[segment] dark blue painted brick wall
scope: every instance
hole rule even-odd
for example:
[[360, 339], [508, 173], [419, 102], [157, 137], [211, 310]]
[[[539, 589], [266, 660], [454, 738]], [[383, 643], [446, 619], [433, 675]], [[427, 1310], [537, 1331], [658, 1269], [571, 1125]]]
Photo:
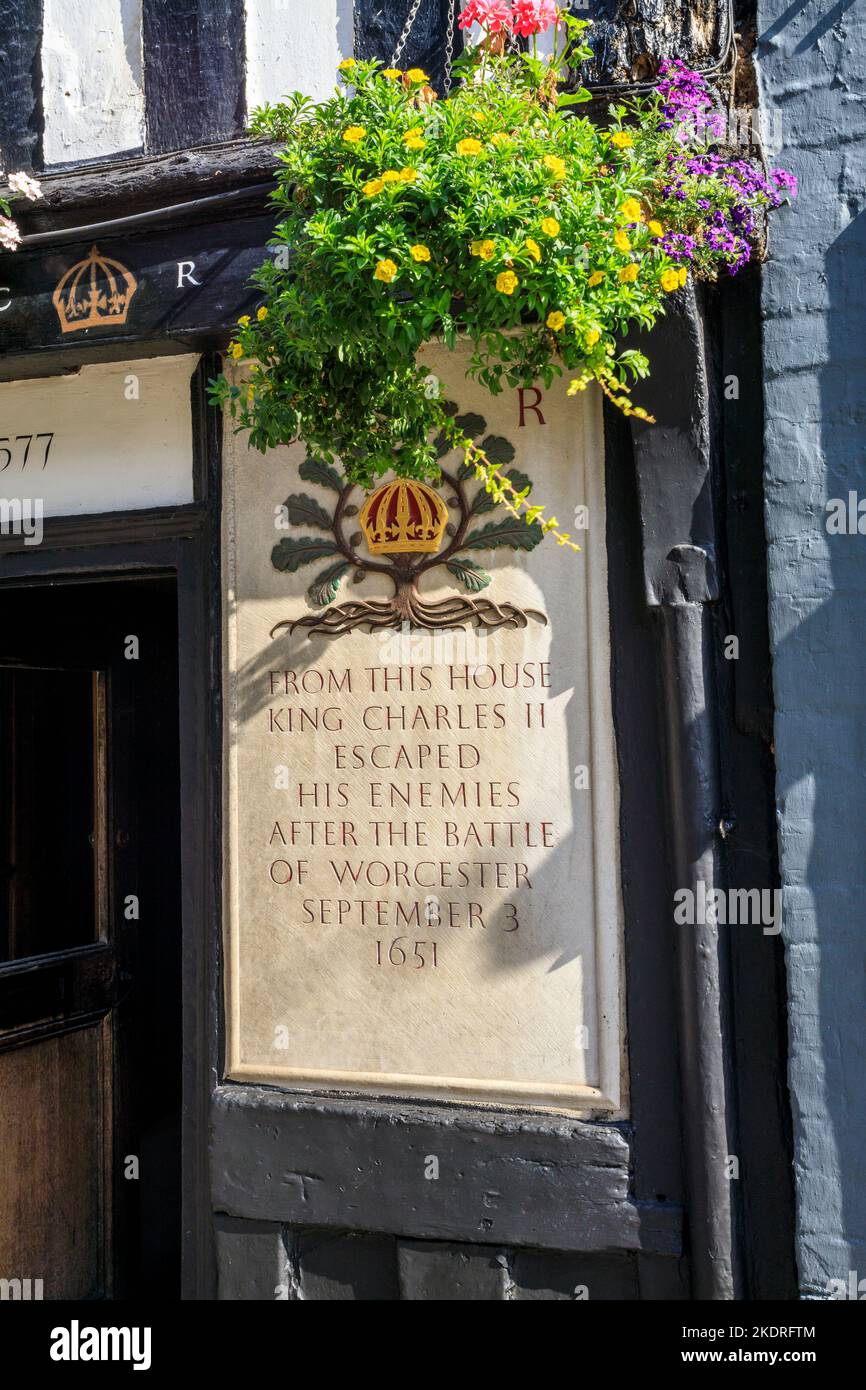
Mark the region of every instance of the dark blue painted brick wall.
[[825, 502], [853, 491], [866, 500], [866, 261], [864, 73], [866, 69], [866, 4], [861, 0], [758, 0], [758, 70], [767, 131], [779, 119], [783, 143], [768, 152], [772, 161], [794, 170], [802, 181], [798, 202], [775, 215], [764, 282], [765, 476], [771, 626], [776, 710], [777, 803], [790, 1015], [790, 1086], [794, 1125], [798, 1263], [803, 1297], [827, 1298], [829, 1280], [847, 1279], [850, 1269], [866, 1280], [866, 535], [827, 535]]

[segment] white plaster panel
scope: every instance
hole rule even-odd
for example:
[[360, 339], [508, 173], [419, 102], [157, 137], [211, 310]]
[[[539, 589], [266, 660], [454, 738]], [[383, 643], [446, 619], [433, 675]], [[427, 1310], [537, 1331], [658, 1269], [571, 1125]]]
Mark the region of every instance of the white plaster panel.
[[296, 89], [318, 100], [331, 95], [337, 81], [337, 65], [343, 57], [351, 56], [353, 48], [352, 0], [245, 0], [246, 30], [247, 109], [251, 112], [259, 105], [276, 102]]
[[193, 501], [192, 429], [189, 381], [199, 359], [193, 353], [149, 359], [83, 366], [76, 375], [0, 383], [0, 493], [4, 498], [40, 499], [45, 517], [97, 513], [181, 504]]
[[142, 73], [142, 0], [44, 0], [44, 26], [42, 54], [44, 128], [44, 157], [46, 166], [108, 157], [119, 152], [141, 149], [144, 139], [144, 103]]

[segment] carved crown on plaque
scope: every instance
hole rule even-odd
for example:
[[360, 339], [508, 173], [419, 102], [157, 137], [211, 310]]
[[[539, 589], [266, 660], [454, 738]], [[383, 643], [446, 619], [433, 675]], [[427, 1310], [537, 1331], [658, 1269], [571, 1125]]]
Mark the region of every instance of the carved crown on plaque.
[[137, 287], [136, 277], [124, 265], [115, 259], [102, 255], [95, 244], [86, 257], [69, 268], [58, 283], [52, 295], [52, 302], [58, 314], [62, 331], [66, 333], [94, 327], [123, 325], [126, 321], [131, 301]]
[[[509, 513], [484, 486], [473, 487], [474, 467], [458, 456], [447, 466], [451, 448], [443, 432], [433, 443], [441, 471], [441, 491], [411, 478], [384, 483], [359, 505], [355, 485], [326, 460], [310, 452], [298, 470], [303, 482], [314, 485], [319, 495], [303, 492], [290, 494], [282, 509], [288, 526], [316, 534], [283, 537], [272, 550], [271, 561], [276, 570], [289, 574], [324, 559], [328, 563], [307, 588], [307, 597], [314, 613], [277, 622], [270, 635], [300, 629], [310, 636], [336, 638], [360, 628], [372, 631], [390, 628], [525, 627], [530, 619], [546, 625], [545, 613], [481, 595], [493, 579], [473, 557], [473, 553], [505, 549], [516, 552], [531, 552], [544, 537], [540, 524]], [[503, 436], [487, 434], [482, 441], [488, 460], [501, 466], [515, 490], [528, 492], [532, 485], [529, 476], [510, 466], [515, 456], [514, 446]], [[343, 580], [357, 586], [373, 575], [388, 577], [394, 590], [390, 596], [334, 602]], [[426, 575], [435, 571], [442, 582], [446, 574], [469, 593], [468, 598], [454, 592], [437, 601], [427, 597], [418, 586]], [[487, 429], [485, 418], [474, 413], [457, 414], [457, 405], [448, 408], [467, 437], [482, 439]], [[330, 505], [319, 499], [330, 493]]]
[[448, 509], [441, 497], [430, 487], [416, 480], [399, 479], [380, 487], [365, 501], [358, 520], [372, 554], [401, 554], [421, 552], [438, 552], [448, 519]]

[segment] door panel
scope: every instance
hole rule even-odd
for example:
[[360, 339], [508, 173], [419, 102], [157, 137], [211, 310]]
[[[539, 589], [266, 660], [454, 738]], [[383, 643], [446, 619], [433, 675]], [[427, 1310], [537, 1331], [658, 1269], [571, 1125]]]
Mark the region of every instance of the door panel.
[[110, 1205], [103, 1200], [110, 1143], [110, 1095], [105, 1083], [109, 1076], [110, 1027], [105, 1022], [0, 1054], [0, 1095], [2, 1099], [2, 1164], [0, 1168], [0, 1267], [6, 1278], [41, 1280], [45, 1299], [80, 1299], [98, 1297], [110, 1281], [106, 1263], [110, 1246]]
[[176, 597], [173, 582], [137, 580], [0, 589], [0, 1173], [0, 1279], [42, 1279], [44, 1298], [177, 1297], [179, 1280], [180, 908]]

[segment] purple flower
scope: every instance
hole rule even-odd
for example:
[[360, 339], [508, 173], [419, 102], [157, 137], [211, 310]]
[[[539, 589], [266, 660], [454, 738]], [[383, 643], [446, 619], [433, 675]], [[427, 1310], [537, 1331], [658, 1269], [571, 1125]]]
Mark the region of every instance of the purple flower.
[[722, 210], [717, 208], [712, 217], [711, 224], [704, 230], [704, 246], [716, 252], [725, 263], [730, 273], [735, 274], [751, 257], [751, 247], [745, 237], [736, 233], [728, 223]]
[[789, 191], [793, 196], [797, 196], [798, 186], [798, 181], [796, 176], [787, 171], [780, 168], [773, 168], [770, 172], [770, 177], [778, 189]]
[[[733, 275], [749, 260], [764, 209], [779, 207], [786, 193], [796, 195], [797, 178], [783, 169], [772, 169], [768, 176], [749, 158], [730, 159], [701, 147], [696, 137], [692, 152], [687, 149], [692, 137], [707, 131], [716, 141], [724, 136], [725, 117], [713, 108], [713, 99], [703, 77], [678, 60], [665, 60], [660, 66], [657, 90], [660, 100], [658, 129], [672, 131], [675, 143], [682, 148], [667, 151], [667, 180], [660, 191], [666, 201], [679, 204], [691, 202], [696, 216], [687, 216], [687, 224], [694, 230], [696, 222], [701, 223], [697, 237], [681, 232], [669, 232], [660, 244], [674, 262], [693, 259], [698, 247], [723, 263]], [[702, 145], [711, 144], [704, 133]]]
[[706, 90], [704, 79], [697, 73], [689, 69], [679, 60], [663, 60], [659, 70], [661, 79], [656, 86], [662, 101], [662, 110], [668, 121], [662, 123], [662, 128], [670, 128], [675, 119], [682, 119], [684, 115], [694, 116], [702, 113], [713, 104]]
[[756, 227], [756, 221], [752, 210], [748, 205], [737, 203], [730, 209], [730, 219], [733, 226], [742, 236], [749, 237], [755, 233]]
[[696, 239], [692, 236], [684, 233], [668, 232], [662, 239], [660, 244], [664, 252], [672, 259], [676, 261], [692, 260], [697, 244]]

